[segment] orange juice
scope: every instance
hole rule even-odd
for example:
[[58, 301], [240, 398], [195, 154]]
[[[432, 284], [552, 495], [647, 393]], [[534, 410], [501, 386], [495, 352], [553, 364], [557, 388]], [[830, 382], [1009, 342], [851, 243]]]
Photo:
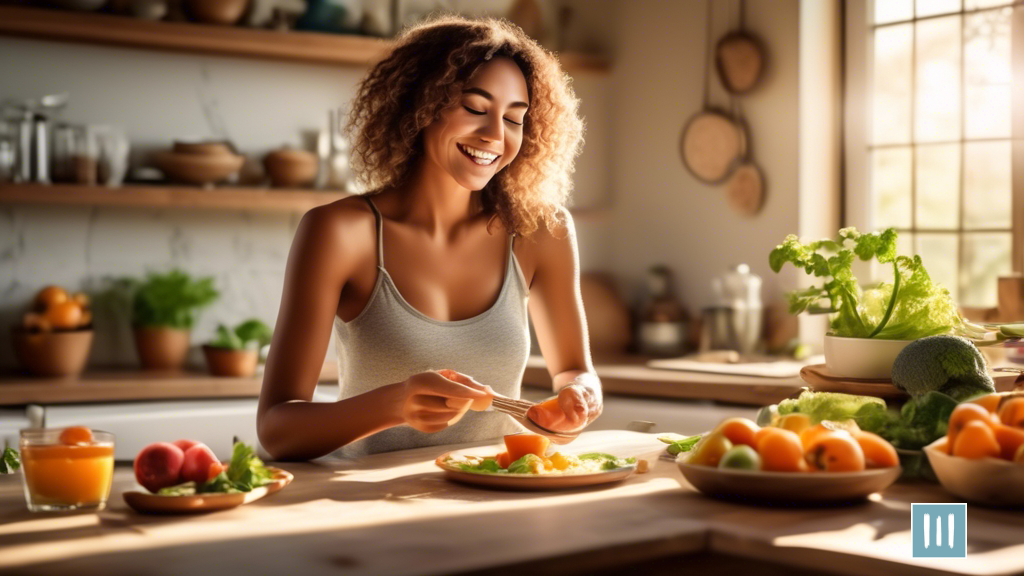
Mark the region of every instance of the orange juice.
[[60, 443], [55, 437], [62, 430], [23, 430], [21, 440], [21, 456], [24, 474], [26, 497], [30, 510], [37, 511], [84, 509], [102, 509], [110, 492], [114, 463], [113, 436], [103, 432], [94, 432], [91, 442], [69, 445]]

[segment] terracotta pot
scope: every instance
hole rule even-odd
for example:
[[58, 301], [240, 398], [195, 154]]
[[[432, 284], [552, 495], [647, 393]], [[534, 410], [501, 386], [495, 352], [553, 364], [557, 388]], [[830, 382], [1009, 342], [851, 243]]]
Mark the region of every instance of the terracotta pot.
[[192, 19], [199, 22], [222, 25], [233, 25], [240, 19], [249, 4], [249, 0], [185, 0], [185, 7], [187, 12]]
[[12, 341], [16, 358], [21, 365], [30, 373], [37, 376], [56, 377], [72, 377], [81, 374], [87, 362], [94, 334], [92, 330], [84, 330], [34, 333], [15, 328], [12, 332]]
[[138, 327], [133, 330], [136, 348], [142, 367], [148, 370], [177, 370], [182, 368], [188, 353], [190, 341], [190, 331], [160, 327]]
[[318, 157], [309, 151], [287, 148], [283, 148], [269, 153], [263, 159], [264, 168], [274, 187], [291, 188], [310, 186], [315, 180], [318, 172]]
[[216, 183], [226, 179], [240, 170], [245, 160], [244, 156], [227, 153], [181, 153], [170, 151], [158, 152], [154, 157], [155, 164], [170, 180], [189, 184], [204, 185]]
[[203, 345], [202, 349], [210, 372], [215, 376], [238, 377], [251, 377], [255, 372], [258, 361], [258, 350], [240, 350]]

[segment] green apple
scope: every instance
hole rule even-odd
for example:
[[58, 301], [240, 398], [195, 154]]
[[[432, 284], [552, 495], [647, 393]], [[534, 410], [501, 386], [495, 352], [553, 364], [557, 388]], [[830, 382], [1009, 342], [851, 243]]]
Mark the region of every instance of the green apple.
[[757, 452], [749, 446], [745, 445], [737, 445], [728, 450], [721, 458], [717, 467], [724, 469], [757, 470], [761, 469], [761, 459]]

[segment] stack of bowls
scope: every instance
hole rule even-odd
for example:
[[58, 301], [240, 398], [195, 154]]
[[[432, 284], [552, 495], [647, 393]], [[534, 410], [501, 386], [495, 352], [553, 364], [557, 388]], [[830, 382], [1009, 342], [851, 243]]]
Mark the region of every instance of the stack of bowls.
[[211, 141], [176, 141], [172, 150], [158, 153], [155, 159], [157, 165], [170, 180], [187, 184], [208, 185], [223, 181], [240, 170], [244, 162], [244, 157], [234, 153], [232, 148], [227, 142]]

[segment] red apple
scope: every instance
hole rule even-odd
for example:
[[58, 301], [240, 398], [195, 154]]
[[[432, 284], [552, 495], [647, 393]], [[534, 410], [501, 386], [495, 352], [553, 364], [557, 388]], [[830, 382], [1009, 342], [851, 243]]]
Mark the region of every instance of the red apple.
[[184, 461], [181, 470], [181, 476], [184, 481], [192, 481], [198, 484], [202, 484], [207, 482], [221, 472], [223, 468], [219, 461], [211, 450], [205, 444], [197, 444], [184, 452]]
[[184, 452], [176, 445], [164, 442], [158, 442], [146, 446], [139, 452], [134, 461], [134, 470], [137, 481], [148, 490], [155, 493], [162, 488], [178, 484], [184, 460]]
[[178, 447], [184, 452], [196, 445], [202, 444], [203, 443], [194, 440], [184, 439], [180, 439], [171, 443]]

